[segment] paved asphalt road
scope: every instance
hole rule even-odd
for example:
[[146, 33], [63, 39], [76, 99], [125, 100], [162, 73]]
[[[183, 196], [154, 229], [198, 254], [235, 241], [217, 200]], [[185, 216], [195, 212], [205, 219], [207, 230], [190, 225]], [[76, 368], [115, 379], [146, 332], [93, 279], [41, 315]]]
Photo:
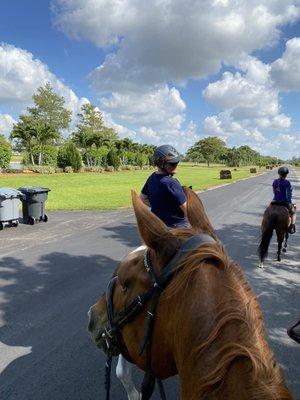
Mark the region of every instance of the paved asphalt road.
[[[109, 212], [49, 212], [49, 222], [31, 226], [21, 225], [17, 228], [4, 229], [0, 235], [0, 400], [105, 400], [103, 379], [104, 373], [104, 357], [91, 341], [86, 330], [88, 308], [105, 288], [107, 282], [119, 259], [140, 244], [132, 211], [131, 209]], [[270, 259], [264, 271], [257, 268], [256, 250], [259, 237], [259, 227], [264, 209], [272, 197], [270, 183], [276, 174], [272, 172], [200, 194], [213, 224], [231, 256], [239, 262], [256, 293], [263, 308], [268, 340], [284, 370], [287, 383], [296, 399], [300, 400], [300, 347], [286, 335], [286, 328], [300, 317], [299, 272], [300, 237], [298, 232], [290, 238], [288, 250], [281, 265], [275, 262], [275, 240], [271, 246]], [[113, 372], [111, 400], [127, 399]], [[166, 382], [167, 399], [178, 399], [177, 379], [173, 378]], [[300, 206], [300, 184], [294, 172], [289, 175], [294, 188], [294, 197]], [[134, 378], [139, 383], [140, 374]], [[160, 398], [156, 392], [154, 399]]]

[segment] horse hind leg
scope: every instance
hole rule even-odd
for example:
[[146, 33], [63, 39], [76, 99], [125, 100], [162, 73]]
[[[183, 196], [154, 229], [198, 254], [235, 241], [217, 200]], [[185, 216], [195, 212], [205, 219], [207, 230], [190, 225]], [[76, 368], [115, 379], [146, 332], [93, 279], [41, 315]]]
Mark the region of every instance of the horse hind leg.
[[290, 234], [286, 233], [284, 242], [282, 250], [282, 252], [286, 253], [287, 251], [287, 243], [289, 236], [289, 235]]
[[281, 256], [282, 242], [279, 242], [278, 244], [277, 259], [278, 262], [281, 262]]
[[132, 365], [128, 362], [120, 355], [118, 359], [118, 363], [116, 369], [116, 374], [118, 378], [121, 381], [124, 388], [127, 394], [127, 396], [128, 400], [140, 400], [140, 395], [136, 388], [135, 387], [132, 378]]
[[277, 233], [278, 251], [277, 249], [277, 261], [280, 262], [281, 262], [281, 256], [282, 246], [284, 239], [284, 234], [282, 232], [278, 232], [280, 233]]
[[155, 378], [152, 374], [146, 372], [143, 379], [141, 390], [141, 400], [150, 400], [151, 397], [153, 393], [156, 379]]

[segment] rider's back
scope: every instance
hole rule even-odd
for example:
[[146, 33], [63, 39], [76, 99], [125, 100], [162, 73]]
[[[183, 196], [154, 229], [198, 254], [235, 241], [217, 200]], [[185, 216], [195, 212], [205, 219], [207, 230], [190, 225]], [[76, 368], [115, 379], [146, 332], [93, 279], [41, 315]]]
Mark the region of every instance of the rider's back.
[[186, 201], [185, 196], [180, 184], [176, 179], [164, 174], [153, 173], [148, 179], [142, 190], [142, 193], [148, 196], [151, 206], [151, 211], [155, 214], [168, 226], [173, 227], [185, 224], [186, 220], [180, 205]]
[[289, 181], [285, 179], [280, 178], [273, 180], [273, 190], [274, 196], [273, 201], [278, 202], [284, 202], [291, 203], [291, 185]]

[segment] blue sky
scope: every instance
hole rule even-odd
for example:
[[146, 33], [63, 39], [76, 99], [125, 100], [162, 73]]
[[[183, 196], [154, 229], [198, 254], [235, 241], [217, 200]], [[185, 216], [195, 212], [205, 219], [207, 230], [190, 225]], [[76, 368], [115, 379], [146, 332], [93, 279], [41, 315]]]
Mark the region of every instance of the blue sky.
[[38, 0], [11, 0], [0, 5], [0, 130], [8, 136], [12, 125], [30, 104], [32, 94], [49, 80], [57, 92], [66, 98], [66, 106], [73, 111], [73, 127], [76, 122], [76, 115], [83, 103], [89, 101], [96, 105], [103, 113], [106, 123], [116, 129], [120, 137], [129, 137], [136, 141], [155, 144], [172, 143], [183, 153], [198, 140], [209, 135], [219, 136], [230, 146], [249, 145], [263, 154], [273, 155], [286, 159], [300, 155], [300, 0], [294, 0], [210, 0], [151, 0]]

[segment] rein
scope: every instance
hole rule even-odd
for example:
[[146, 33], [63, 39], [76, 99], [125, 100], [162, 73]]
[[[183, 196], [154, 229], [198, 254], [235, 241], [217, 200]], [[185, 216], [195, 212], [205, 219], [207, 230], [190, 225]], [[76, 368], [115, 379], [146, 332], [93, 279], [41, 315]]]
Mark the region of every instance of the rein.
[[[151, 359], [152, 335], [155, 320], [156, 310], [160, 294], [167, 286], [174, 274], [176, 265], [182, 259], [191, 251], [206, 243], [215, 243], [215, 240], [210, 236], [206, 234], [199, 234], [193, 236], [185, 241], [172, 259], [161, 271], [159, 275], [155, 274], [148, 249], [146, 249], [144, 256], [144, 266], [150, 277], [151, 281], [151, 288], [145, 293], [138, 296], [118, 314], [114, 315], [113, 297], [117, 276], [113, 277], [109, 282], [106, 293], [106, 304], [108, 320], [107, 326], [101, 336], [101, 340], [105, 340], [109, 356], [113, 355], [113, 349], [117, 348], [124, 358], [131, 362], [133, 362], [128, 354], [124, 354], [122, 342], [122, 336], [120, 330], [134, 319], [143, 309], [150, 299], [150, 304], [147, 313], [147, 320], [146, 329], [143, 341], [140, 347], [139, 356], [146, 350], [147, 364], [147, 371], [155, 378], [152, 368]], [[161, 396], [163, 400], [165, 396], [162, 386], [162, 383], [158, 380]], [[106, 379], [107, 394], [105, 399], [109, 400], [109, 388], [110, 384]], [[107, 366], [106, 376], [110, 377]]]

